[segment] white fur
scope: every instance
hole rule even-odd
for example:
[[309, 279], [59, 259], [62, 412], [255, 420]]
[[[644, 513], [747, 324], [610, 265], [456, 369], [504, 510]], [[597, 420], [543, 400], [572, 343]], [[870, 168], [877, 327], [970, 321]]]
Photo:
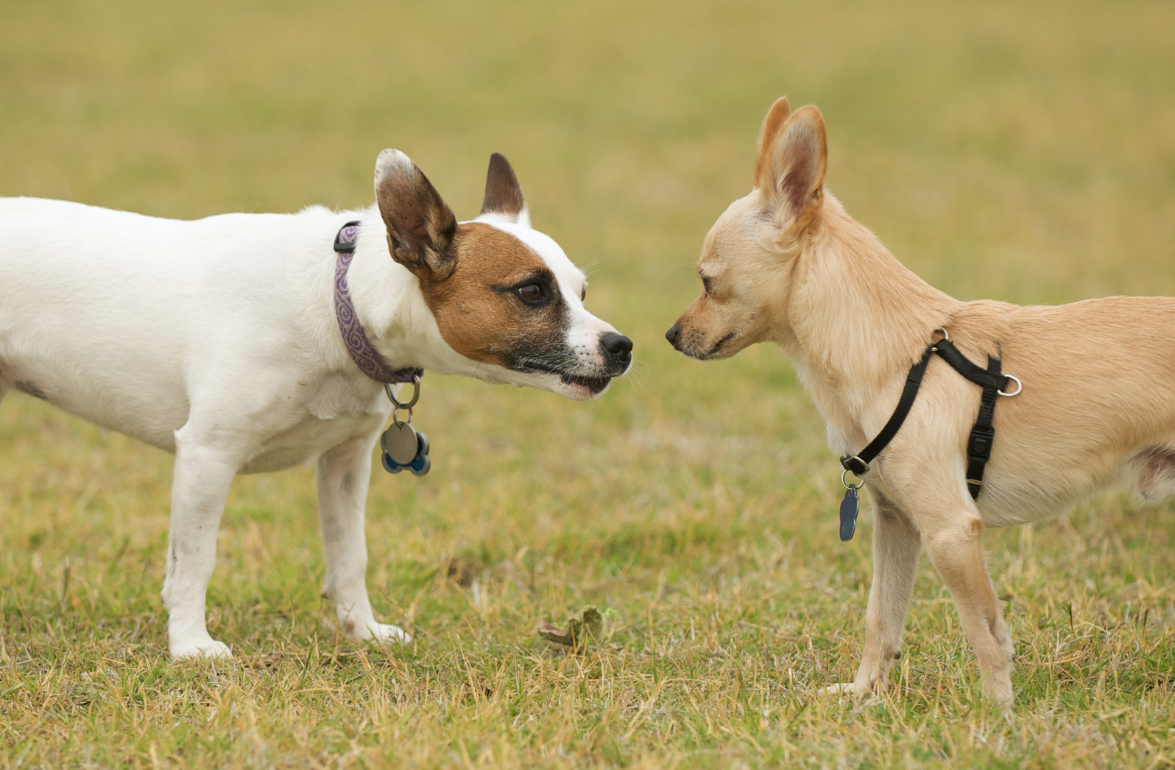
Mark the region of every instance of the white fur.
[[[334, 236], [347, 220], [361, 219], [361, 235], [347, 279], [357, 314], [376, 350], [391, 367], [422, 366], [432, 374], [459, 374], [493, 382], [535, 386], [580, 399], [579, 389], [550, 374], [523, 374], [465, 359], [445, 343], [413, 275], [390, 258], [379, 209], [336, 213], [317, 206], [292, 215], [227, 214], [194, 221], [167, 220], [60, 201], [0, 198], [0, 399], [12, 387], [31, 392], [72, 413], [176, 454], [169, 544], [163, 600], [169, 614], [169, 644], [173, 658], [229, 655], [228, 647], [210, 637], [205, 624], [205, 591], [214, 567], [217, 529], [231, 480], [238, 473], [271, 471], [317, 460], [320, 512], [326, 559], [325, 595], [334, 601], [344, 632], [357, 639], [407, 640], [403, 630], [375, 621], [365, 585], [366, 549], [363, 525], [372, 447], [391, 410], [382, 386], [363, 375], [350, 359], [338, 331], [333, 302]], [[608, 326], [585, 311], [579, 299], [584, 277], [551, 239], [524, 226], [494, 222], [544, 255], [570, 303], [577, 335]]]

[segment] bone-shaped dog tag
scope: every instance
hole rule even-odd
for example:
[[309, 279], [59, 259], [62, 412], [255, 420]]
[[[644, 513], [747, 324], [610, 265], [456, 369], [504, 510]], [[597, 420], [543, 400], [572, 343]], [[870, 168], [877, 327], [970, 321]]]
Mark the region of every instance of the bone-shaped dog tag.
[[[427, 474], [431, 467], [428, 437], [422, 432], [418, 432], [411, 427], [412, 415], [412, 407], [416, 404], [420, 394], [420, 371], [416, 371], [411, 378], [414, 389], [412, 397], [404, 403], [400, 401], [389, 385], [385, 385], [386, 392], [395, 409], [392, 414], [393, 423], [381, 436], [381, 463], [386, 471], [396, 475], [406, 468], [418, 477]], [[400, 422], [399, 415], [401, 410], [407, 410], [407, 422]]]
[[393, 423], [380, 439], [382, 447], [392, 460], [401, 465], [407, 465], [413, 462], [418, 455], [419, 443], [416, 431], [409, 425], [405, 423]]

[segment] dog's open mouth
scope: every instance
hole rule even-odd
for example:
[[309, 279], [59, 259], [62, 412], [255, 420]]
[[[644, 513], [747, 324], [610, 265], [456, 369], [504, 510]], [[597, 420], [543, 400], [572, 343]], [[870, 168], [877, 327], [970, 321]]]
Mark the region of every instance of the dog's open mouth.
[[611, 379], [610, 377], [586, 377], [564, 373], [560, 373], [562, 381], [567, 384], [580, 386], [588, 388], [593, 395], [599, 394], [607, 387]]

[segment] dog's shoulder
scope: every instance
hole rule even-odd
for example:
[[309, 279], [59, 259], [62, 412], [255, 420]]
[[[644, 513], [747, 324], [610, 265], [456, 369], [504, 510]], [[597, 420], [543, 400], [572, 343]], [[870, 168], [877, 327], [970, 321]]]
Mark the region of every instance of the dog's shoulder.
[[1002, 344], [1010, 338], [1017, 314], [1023, 307], [1007, 302], [983, 299], [962, 303], [947, 325], [947, 330], [951, 338], [965, 355], [971, 356], [976, 363], [986, 367], [985, 356], [1000, 357]]

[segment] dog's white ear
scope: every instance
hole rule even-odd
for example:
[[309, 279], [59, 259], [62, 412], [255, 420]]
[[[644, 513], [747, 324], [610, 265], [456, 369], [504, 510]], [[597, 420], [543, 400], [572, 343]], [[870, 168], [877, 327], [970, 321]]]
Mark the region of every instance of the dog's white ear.
[[823, 197], [823, 183], [827, 160], [827, 147], [824, 121], [818, 109], [810, 105], [801, 108], [786, 118], [771, 140], [765, 139], [775, 110], [781, 105], [777, 102], [765, 124], [758, 165], [757, 185], [763, 196], [763, 205], [775, 215], [781, 230], [799, 231], [806, 226], [821, 208]]
[[375, 170], [375, 188], [377, 204], [386, 226], [390, 253], [393, 259], [405, 267], [422, 280], [439, 281], [448, 277], [456, 265], [456, 250], [454, 244], [457, 223], [453, 213], [426, 177], [406, 155], [398, 150], [386, 149], [377, 158]]
[[530, 227], [529, 212], [522, 191], [510, 163], [502, 154], [494, 152], [491, 157], [487, 177], [484, 200], [478, 220], [506, 222]]

